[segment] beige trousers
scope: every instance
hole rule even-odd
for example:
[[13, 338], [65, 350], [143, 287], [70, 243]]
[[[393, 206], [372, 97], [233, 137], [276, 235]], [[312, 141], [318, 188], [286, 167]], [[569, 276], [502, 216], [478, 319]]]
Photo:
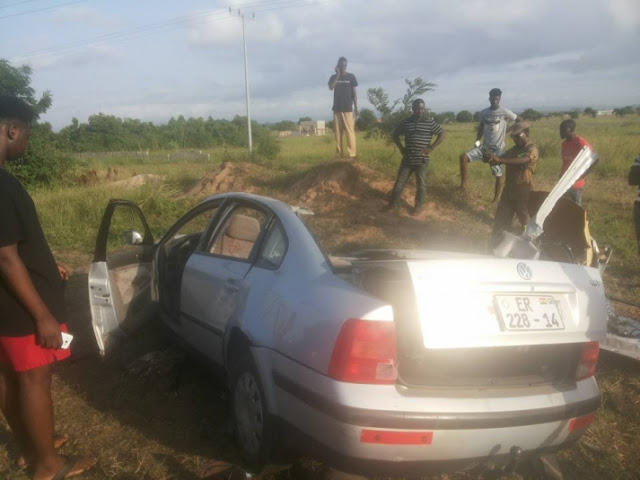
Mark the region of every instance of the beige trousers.
[[342, 139], [343, 135], [346, 136], [348, 156], [351, 157], [356, 157], [356, 141], [354, 119], [353, 112], [334, 112], [334, 128], [336, 144], [336, 154], [341, 157], [343, 157]]

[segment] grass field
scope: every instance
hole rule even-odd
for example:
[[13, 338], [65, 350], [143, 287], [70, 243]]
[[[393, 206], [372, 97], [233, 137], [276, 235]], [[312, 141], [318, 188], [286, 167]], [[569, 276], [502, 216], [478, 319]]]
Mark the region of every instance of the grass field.
[[[102, 213], [109, 198], [127, 198], [140, 203], [156, 237], [201, 198], [186, 192], [226, 161], [243, 168], [236, 184], [292, 202], [291, 186], [310, 172], [320, 175], [333, 161], [333, 138], [327, 137], [281, 138], [282, 152], [276, 160], [249, 158], [242, 149], [219, 149], [191, 155], [163, 151], [147, 157], [124, 153], [78, 155], [76, 174], [95, 169], [99, 182], [90, 186], [70, 184], [32, 191], [46, 234], [58, 259], [72, 268], [73, 276], [68, 289], [71, 321], [78, 333], [74, 362], [58, 370], [54, 387], [58, 425], [74, 439], [63, 452], [98, 455], [99, 467], [83, 479], [206, 479], [219, 461], [235, 463], [239, 456], [228, 433], [225, 393], [204, 370], [179, 354], [168, 354], [173, 363], [160, 362], [160, 369], [146, 369], [137, 356], [158, 348], [151, 335], [138, 335], [139, 347], [115, 362], [103, 363], [95, 356], [86, 297], [86, 275]], [[365, 180], [382, 186], [360, 211], [358, 197], [316, 216], [313, 227], [331, 252], [362, 246], [394, 246], [411, 248], [441, 246], [479, 252], [485, 251], [493, 215], [490, 203], [494, 184], [487, 165], [473, 163], [469, 169], [469, 195], [460, 196], [458, 156], [473, 145], [475, 124], [446, 125], [447, 138], [433, 156], [428, 177], [428, 211], [423, 218], [377, 213], [392, 185], [400, 159], [397, 149], [381, 140], [358, 137], [358, 164], [371, 173]], [[636, 250], [631, 212], [637, 189], [627, 186], [626, 175], [633, 159], [640, 153], [640, 116], [579, 118], [577, 132], [591, 142], [600, 157], [600, 163], [588, 178], [583, 200], [593, 235], [600, 244], [612, 245], [614, 253], [604, 277], [607, 294], [633, 303], [640, 299], [640, 262]], [[566, 479], [640, 479], [640, 457], [635, 453], [640, 442], [640, 363], [603, 354], [598, 379], [603, 391], [603, 405], [593, 426], [578, 444], [561, 454], [560, 460]], [[550, 189], [559, 176], [560, 160], [559, 117], [534, 122], [530, 136], [540, 146], [541, 157], [534, 181], [538, 190]], [[0, 479], [26, 480], [29, 476], [12, 468], [12, 446], [7, 429], [0, 422]], [[268, 473], [259, 478], [322, 478], [316, 463], [307, 460], [296, 463], [296, 474]], [[106, 180], [107, 168], [118, 168], [118, 181], [140, 174], [155, 174], [160, 180], [137, 187]], [[431, 479], [468, 479], [476, 477], [460, 474], [424, 477]], [[615, 304], [627, 314], [640, 316], [636, 308]], [[362, 234], [346, 238], [355, 225]], [[519, 473], [509, 478], [534, 478]]]

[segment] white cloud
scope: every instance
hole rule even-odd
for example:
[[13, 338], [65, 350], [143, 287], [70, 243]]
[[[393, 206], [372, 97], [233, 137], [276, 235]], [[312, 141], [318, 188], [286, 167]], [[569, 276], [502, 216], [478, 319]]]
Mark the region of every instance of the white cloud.
[[640, 27], [640, 2], [637, 0], [608, 0], [607, 4], [616, 25], [626, 30], [632, 30]]
[[[188, 34], [188, 38], [194, 45], [203, 46], [223, 46], [237, 43], [242, 40], [242, 20], [233, 13], [218, 12], [210, 14], [204, 23], [198, 23], [191, 27]], [[282, 39], [284, 35], [284, 26], [281, 20], [274, 14], [269, 14], [256, 21], [251, 17], [245, 18], [245, 28], [247, 37], [252, 41], [267, 42], [273, 42]]]
[[66, 6], [51, 12], [51, 17], [54, 22], [64, 24], [80, 24], [84, 26], [92, 25], [97, 26], [108, 26], [112, 27], [116, 25], [115, 21], [110, 15], [106, 15], [95, 7], [79, 6]]

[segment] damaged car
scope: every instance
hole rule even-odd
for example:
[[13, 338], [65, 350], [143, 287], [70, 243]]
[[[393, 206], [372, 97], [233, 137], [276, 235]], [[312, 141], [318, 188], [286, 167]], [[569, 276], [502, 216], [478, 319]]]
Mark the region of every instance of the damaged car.
[[[579, 261], [571, 249], [556, 248], [556, 241], [541, 242], [541, 234], [507, 239], [495, 255], [409, 250], [363, 250], [336, 258], [325, 251], [303, 220], [306, 212], [273, 198], [244, 193], [225, 193], [209, 197], [180, 219], [156, 242], [140, 208], [127, 200], [110, 200], [101, 223], [89, 277], [89, 291], [94, 331], [101, 352], [147, 315], [165, 324], [173, 336], [225, 373], [231, 394], [237, 441], [247, 462], [258, 467], [268, 462], [284, 433], [293, 434], [299, 447], [309, 447], [314, 455], [352, 471], [415, 473], [456, 470], [478, 465], [511, 468], [520, 460], [544, 455], [567, 446], [585, 432], [601, 402], [595, 374], [600, 342], [606, 334], [606, 301], [597, 254]], [[107, 255], [108, 232], [125, 228], [122, 222], [113, 220], [118, 210], [125, 210], [142, 225], [141, 231], [127, 231], [129, 248]], [[558, 202], [554, 190], [545, 201]]]

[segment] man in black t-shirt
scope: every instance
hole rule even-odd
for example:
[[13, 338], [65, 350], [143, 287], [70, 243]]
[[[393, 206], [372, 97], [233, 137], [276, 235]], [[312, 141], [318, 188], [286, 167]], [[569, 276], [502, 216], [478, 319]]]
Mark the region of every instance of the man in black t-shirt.
[[346, 71], [347, 65], [347, 59], [341, 56], [335, 68], [335, 73], [330, 78], [328, 83], [329, 87], [334, 93], [334, 99], [332, 108], [334, 117], [334, 128], [336, 143], [336, 155], [339, 157], [344, 157], [342, 143], [342, 136], [346, 134], [348, 157], [353, 160], [356, 155], [355, 118], [358, 114], [356, 87], [358, 83], [354, 75]]
[[57, 454], [54, 433], [53, 408], [51, 394], [52, 364], [69, 356], [69, 349], [62, 349], [62, 332], [67, 332], [63, 319], [63, 282], [69, 276], [65, 269], [56, 265], [41, 228], [33, 201], [17, 179], [4, 169], [6, 162], [22, 157], [27, 147], [33, 113], [30, 106], [18, 98], [2, 95], [0, 99], [0, 407], [17, 440], [20, 450], [19, 465], [32, 463], [34, 479], [68, 478], [84, 472], [97, 462], [92, 458], [67, 458]]

